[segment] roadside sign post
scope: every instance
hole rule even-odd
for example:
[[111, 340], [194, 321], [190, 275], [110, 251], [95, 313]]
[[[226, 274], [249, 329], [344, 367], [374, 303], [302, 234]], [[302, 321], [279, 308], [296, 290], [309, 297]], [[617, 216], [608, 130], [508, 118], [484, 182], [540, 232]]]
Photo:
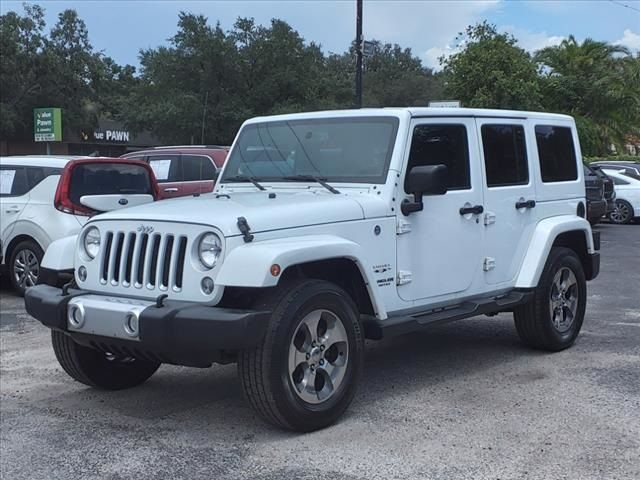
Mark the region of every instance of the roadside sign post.
[[61, 108], [36, 108], [34, 111], [34, 142], [46, 142], [47, 155], [51, 155], [50, 142], [57, 142], [62, 141], [62, 115]]

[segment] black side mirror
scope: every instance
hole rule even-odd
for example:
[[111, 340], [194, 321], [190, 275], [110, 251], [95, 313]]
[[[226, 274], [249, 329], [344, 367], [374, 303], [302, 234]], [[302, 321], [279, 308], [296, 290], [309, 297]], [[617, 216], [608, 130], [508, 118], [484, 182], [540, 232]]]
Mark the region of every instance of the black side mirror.
[[414, 202], [405, 201], [401, 206], [401, 210], [404, 215], [423, 210], [422, 196], [442, 195], [446, 193], [448, 189], [449, 180], [448, 167], [442, 164], [437, 165], [421, 166], [412, 167], [405, 181], [405, 186], [406, 190], [414, 195]]

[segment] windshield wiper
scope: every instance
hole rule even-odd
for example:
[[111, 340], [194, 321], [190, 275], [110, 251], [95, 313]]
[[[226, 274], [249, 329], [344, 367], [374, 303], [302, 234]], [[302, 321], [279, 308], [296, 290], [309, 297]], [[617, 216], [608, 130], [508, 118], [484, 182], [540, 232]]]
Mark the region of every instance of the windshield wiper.
[[314, 181], [318, 183], [324, 187], [332, 193], [339, 194], [340, 192], [336, 189], [327, 183], [326, 182], [326, 178], [319, 177], [311, 175], [295, 175], [293, 176], [286, 176], [282, 177], [286, 180], [303, 181]]
[[236, 176], [224, 178], [224, 182], [249, 182], [256, 186], [260, 190], [265, 192], [266, 188], [260, 184], [256, 178], [252, 176], [236, 175]]

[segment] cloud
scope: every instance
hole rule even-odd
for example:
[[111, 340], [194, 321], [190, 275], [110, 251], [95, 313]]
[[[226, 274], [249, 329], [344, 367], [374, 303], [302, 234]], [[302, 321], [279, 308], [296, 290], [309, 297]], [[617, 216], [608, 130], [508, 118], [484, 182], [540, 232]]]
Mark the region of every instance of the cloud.
[[506, 26], [501, 28], [501, 30], [511, 34], [518, 40], [518, 45], [527, 51], [532, 53], [543, 48], [560, 44], [566, 37], [554, 35], [549, 35], [545, 32], [532, 32], [528, 30], [511, 26]]
[[640, 50], [640, 34], [634, 33], [629, 29], [625, 29], [623, 33], [623, 37], [613, 43], [615, 44], [624, 46], [632, 50], [636, 50], [636, 51]]

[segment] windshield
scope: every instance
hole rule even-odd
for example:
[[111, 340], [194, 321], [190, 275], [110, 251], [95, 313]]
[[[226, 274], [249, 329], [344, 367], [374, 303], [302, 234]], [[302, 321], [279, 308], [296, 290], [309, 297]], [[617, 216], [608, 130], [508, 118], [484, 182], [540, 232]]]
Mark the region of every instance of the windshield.
[[314, 176], [331, 182], [384, 183], [392, 153], [398, 127], [398, 119], [394, 117], [350, 117], [352, 118], [312, 119], [307, 120], [268, 122], [248, 125], [244, 127], [227, 161], [222, 182], [237, 177], [249, 176], [261, 181], [291, 181], [294, 176]]

